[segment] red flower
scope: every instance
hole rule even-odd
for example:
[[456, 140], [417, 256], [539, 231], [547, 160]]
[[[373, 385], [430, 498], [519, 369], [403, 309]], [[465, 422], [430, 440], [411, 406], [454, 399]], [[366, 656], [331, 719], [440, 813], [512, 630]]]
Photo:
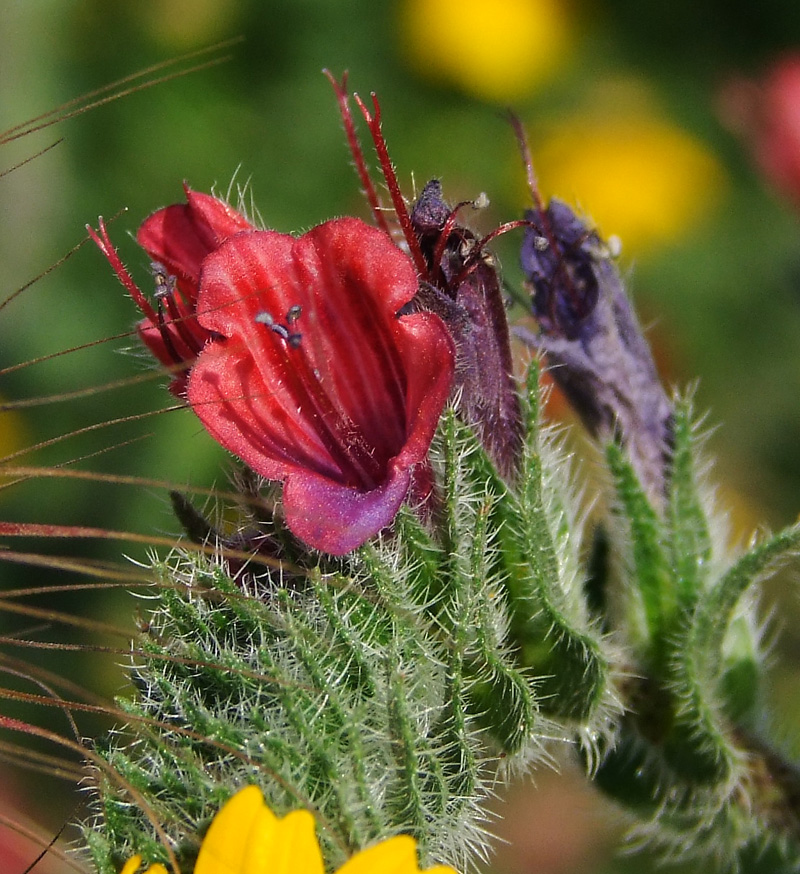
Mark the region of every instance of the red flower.
[[269, 231], [258, 231], [221, 200], [186, 189], [188, 203], [159, 210], [143, 223], [136, 238], [155, 262], [157, 308], [153, 307], [132, 280], [111, 244], [101, 219], [99, 232], [88, 230], [145, 316], [138, 326], [140, 336], [156, 358], [176, 371], [169, 390], [186, 398], [211, 435], [265, 478], [284, 481], [283, 505], [288, 528], [308, 545], [337, 556], [351, 551], [390, 523], [414, 482], [416, 494], [423, 498], [428, 449], [453, 380], [455, 349], [445, 325], [434, 313], [397, 314], [417, 294], [418, 278], [412, 262], [384, 232], [351, 218], [331, 221], [298, 238]]
[[790, 196], [796, 203], [800, 204], [800, 56], [788, 57], [773, 68], [764, 84], [763, 126], [757, 147], [757, 157], [765, 172], [778, 188]]
[[284, 481], [283, 504], [288, 528], [310, 546], [338, 556], [350, 551], [389, 524], [409, 491], [414, 467], [425, 463], [431, 439], [450, 390], [454, 367], [454, 345], [442, 321], [432, 313], [397, 314], [415, 295], [419, 282], [412, 262], [384, 232], [349, 217], [324, 223], [298, 238], [270, 231], [239, 232], [204, 259], [197, 306], [197, 322], [211, 337], [190, 372], [187, 394], [190, 405], [214, 438], [266, 478]]
[[140, 291], [119, 259], [109, 239], [102, 218], [99, 224], [99, 234], [89, 227], [89, 233], [104, 253], [145, 317], [136, 327], [139, 335], [152, 354], [174, 374], [169, 390], [178, 397], [185, 394], [189, 367], [210, 337], [209, 332], [197, 323], [195, 316], [201, 267], [204, 258], [229, 237], [241, 231], [254, 229], [247, 219], [218, 198], [185, 188], [187, 203], [173, 205], [157, 211], [145, 220], [137, 234], [137, 240], [151, 258], [156, 285], [155, 308]]
[[735, 77], [725, 85], [721, 95], [720, 108], [724, 121], [749, 143], [762, 173], [778, 191], [800, 206], [800, 54], [787, 56], [776, 62], [759, 83]]

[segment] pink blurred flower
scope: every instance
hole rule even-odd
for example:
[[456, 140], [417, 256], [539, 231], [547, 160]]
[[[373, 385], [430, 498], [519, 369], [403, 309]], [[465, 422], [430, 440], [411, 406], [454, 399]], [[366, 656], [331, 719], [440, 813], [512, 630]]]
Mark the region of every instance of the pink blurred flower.
[[759, 83], [741, 79], [735, 79], [726, 84], [721, 96], [721, 113], [725, 122], [748, 142], [763, 174], [777, 190], [800, 206], [800, 55], [787, 55], [775, 63]]

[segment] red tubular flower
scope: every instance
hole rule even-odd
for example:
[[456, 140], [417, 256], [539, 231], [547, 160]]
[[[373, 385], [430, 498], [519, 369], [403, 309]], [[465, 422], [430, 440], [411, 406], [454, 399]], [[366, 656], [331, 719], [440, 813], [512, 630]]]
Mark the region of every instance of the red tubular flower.
[[98, 233], [88, 227], [89, 233], [104, 253], [145, 317], [136, 327], [142, 340], [157, 360], [172, 370], [173, 374], [170, 391], [181, 398], [185, 393], [189, 367], [210, 337], [209, 332], [197, 323], [195, 316], [201, 267], [204, 258], [229, 237], [242, 231], [254, 229], [248, 220], [219, 198], [193, 191], [185, 186], [187, 203], [172, 205], [153, 213], [141, 226], [137, 234], [137, 240], [151, 258], [156, 285], [156, 306], [152, 305], [135, 284], [114, 250], [101, 218]]
[[417, 293], [418, 279], [412, 262], [384, 232], [350, 217], [324, 223], [298, 238], [270, 231], [240, 232], [215, 249], [203, 262], [197, 304], [197, 322], [210, 338], [190, 371], [187, 400], [212, 436], [262, 476], [284, 482], [283, 501], [286, 522], [294, 534], [313, 547], [334, 555], [346, 554], [390, 523], [409, 491], [415, 466], [423, 465], [454, 374], [454, 345], [442, 321], [432, 313], [397, 314]]
[[154, 261], [157, 306], [147, 300], [122, 264], [101, 221], [99, 231], [88, 230], [145, 316], [138, 326], [139, 335], [157, 359], [175, 371], [170, 391], [186, 398], [211, 435], [265, 478], [284, 481], [283, 505], [288, 528], [308, 545], [338, 556], [352, 550], [390, 523], [413, 483], [418, 497], [423, 497], [429, 446], [453, 379], [454, 345], [444, 324], [434, 313], [397, 314], [417, 294], [418, 278], [412, 262], [384, 232], [351, 218], [327, 222], [299, 238], [256, 229], [221, 200], [186, 189], [187, 203], [158, 210], [143, 223], [136, 238]]

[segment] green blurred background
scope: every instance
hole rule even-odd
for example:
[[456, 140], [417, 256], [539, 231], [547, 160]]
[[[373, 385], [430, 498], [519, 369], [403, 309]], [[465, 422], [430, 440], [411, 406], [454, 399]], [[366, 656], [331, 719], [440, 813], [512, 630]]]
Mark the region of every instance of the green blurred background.
[[[758, 75], [785, 52], [800, 49], [800, 5], [794, 0], [640, 3], [633, 0], [492, 0], [399, 0], [383, 3], [366, 0], [139, 0], [133, 4], [102, 0], [6, 0], [0, 4], [0, 131], [152, 64], [240, 35], [226, 62], [138, 93], [0, 147], [0, 172], [63, 137], [62, 144], [0, 179], [0, 292], [8, 296], [65, 254], [84, 236], [84, 224], [127, 208], [110, 230], [124, 260], [147, 289], [147, 260], [129, 236], [150, 211], [181, 199], [183, 179], [201, 191], [248, 183], [266, 225], [297, 232], [337, 214], [366, 215], [329, 85], [319, 71], [350, 69], [352, 89], [380, 94], [390, 150], [407, 193], [438, 175], [453, 202], [487, 192], [492, 204], [473, 221], [482, 232], [520, 215], [528, 201], [515, 144], [501, 111], [513, 105], [527, 126], [542, 190], [573, 202], [623, 243], [622, 262], [667, 381], [682, 388], [697, 379], [697, 408], [707, 411], [715, 476], [739, 538], [761, 522], [773, 528], [793, 521], [800, 509], [800, 211], [761, 178], [742, 138], [730, 133], [749, 121], [730, 111], [731, 82]], [[0, 455], [102, 422], [171, 406], [160, 377], [75, 398], [66, 394], [152, 371], [134, 354], [136, 338], [124, 337], [37, 364], [34, 359], [130, 331], [137, 315], [98, 251], [88, 245], [0, 311], [0, 369], [32, 362], [0, 377], [0, 399], [13, 400], [62, 395], [55, 402], [0, 413]], [[497, 829], [512, 841], [491, 864], [497, 874], [650, 871], [648, 857], [614, 858], [623, 819], [585, 790], [578, 778], [539, 776], [537, 790], [517, 788]], [[162, 478], [180, 485], [226, 485], [226, 460], [187, 411], [177, 410], [79, 434], [21, 458], [24, 463], [48, 465], [74, 461], [75, 468]], [[49, 479], [26, 481], [0, 491], [0, 518], [162, 533], [177, 531], [163, 490]], [[773, 679], [779, 735], [797, 750], [797, 664], [800, 658], [795, 574], [771, 586], [765, 603], [778, 605], [780, 633]], [[39, 780], [0, 763], [0, 805], [14, 803], [52, 830], [73, 813], [74, 796], [42, 795]], [[124, 687], [115, 659], [87, 653], [69, 657], [22, 653], [108, 695]], [[132, 608], [128, 594], [93, 592], [32, 601], [126, 628]], [[33, 541], [12, 546], [56, 555], [145, 560], [145, 547]], [[89, 633], [0, 614], [0, 633], [19, 632], [44, 640], [89, 641]], [[3, 589], [64, 582], [64, 575], [7, 564], [0, 566]], [[520, 285], [513, 234], [497, 244], [508, 285]], [[30, 718], [65, 732], [63, 718], [23, 711]], [[23, 713], [4, 701], [0, 712]], [[93, 638], [118, 647], [118, 637]]]

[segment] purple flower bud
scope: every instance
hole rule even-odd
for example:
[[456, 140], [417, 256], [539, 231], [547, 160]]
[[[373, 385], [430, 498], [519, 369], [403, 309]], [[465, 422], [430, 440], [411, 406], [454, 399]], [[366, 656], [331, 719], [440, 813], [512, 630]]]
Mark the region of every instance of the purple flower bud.
[[435, 179], [427, 183], [411, 211], [410, 220], [428, 269], [414, 305], [437, 313], [445, 322], [455, 342], [457, 353], [454, 392], [460, 396], [459, 412], [476, 430], [482, 442], [503, 474], [512, 477], [518, 461], [521, 445], [521, 418], [512, 362], [506, 309], [495, 260], [474, 234], [456, 220], [458, 211], [464, 207], [476, 205], [469, 201], [451, 207], [444, 201], [440, 182]]
[[[542, 328], [548, 334], [574, 339], [578, 336], [581, 325], [597, 305], [599, 290], [593, 262], [593, 255], [603, 247], [596, 234], [588, 232], [585, 226], [564, 202], [553, 199], [543, 214], [538, 210], [529, 210], [525, 217], [534, 224], [524, 235], [521, 256], [523, 267], [531, 282], [533, 312]], [[537, 228], [543, 228], [545, 232], [540, 234]]]
[[662, 504], [671, 443], [672, 409], [659, 377], [649, 348], [637, 320], [608, 246], [563, 202], [553, 199], [546, 208], [538, 207], [525, 213], [531, 224], [525, 232], [520, 259], [530, 287], [533, 312], [541, 328], [538, 334], [521, 328], [515, 333], [546, 355], [553, 377], [594, 437], [619, 439], [624, 445], [644, 487], [656, 504]]

